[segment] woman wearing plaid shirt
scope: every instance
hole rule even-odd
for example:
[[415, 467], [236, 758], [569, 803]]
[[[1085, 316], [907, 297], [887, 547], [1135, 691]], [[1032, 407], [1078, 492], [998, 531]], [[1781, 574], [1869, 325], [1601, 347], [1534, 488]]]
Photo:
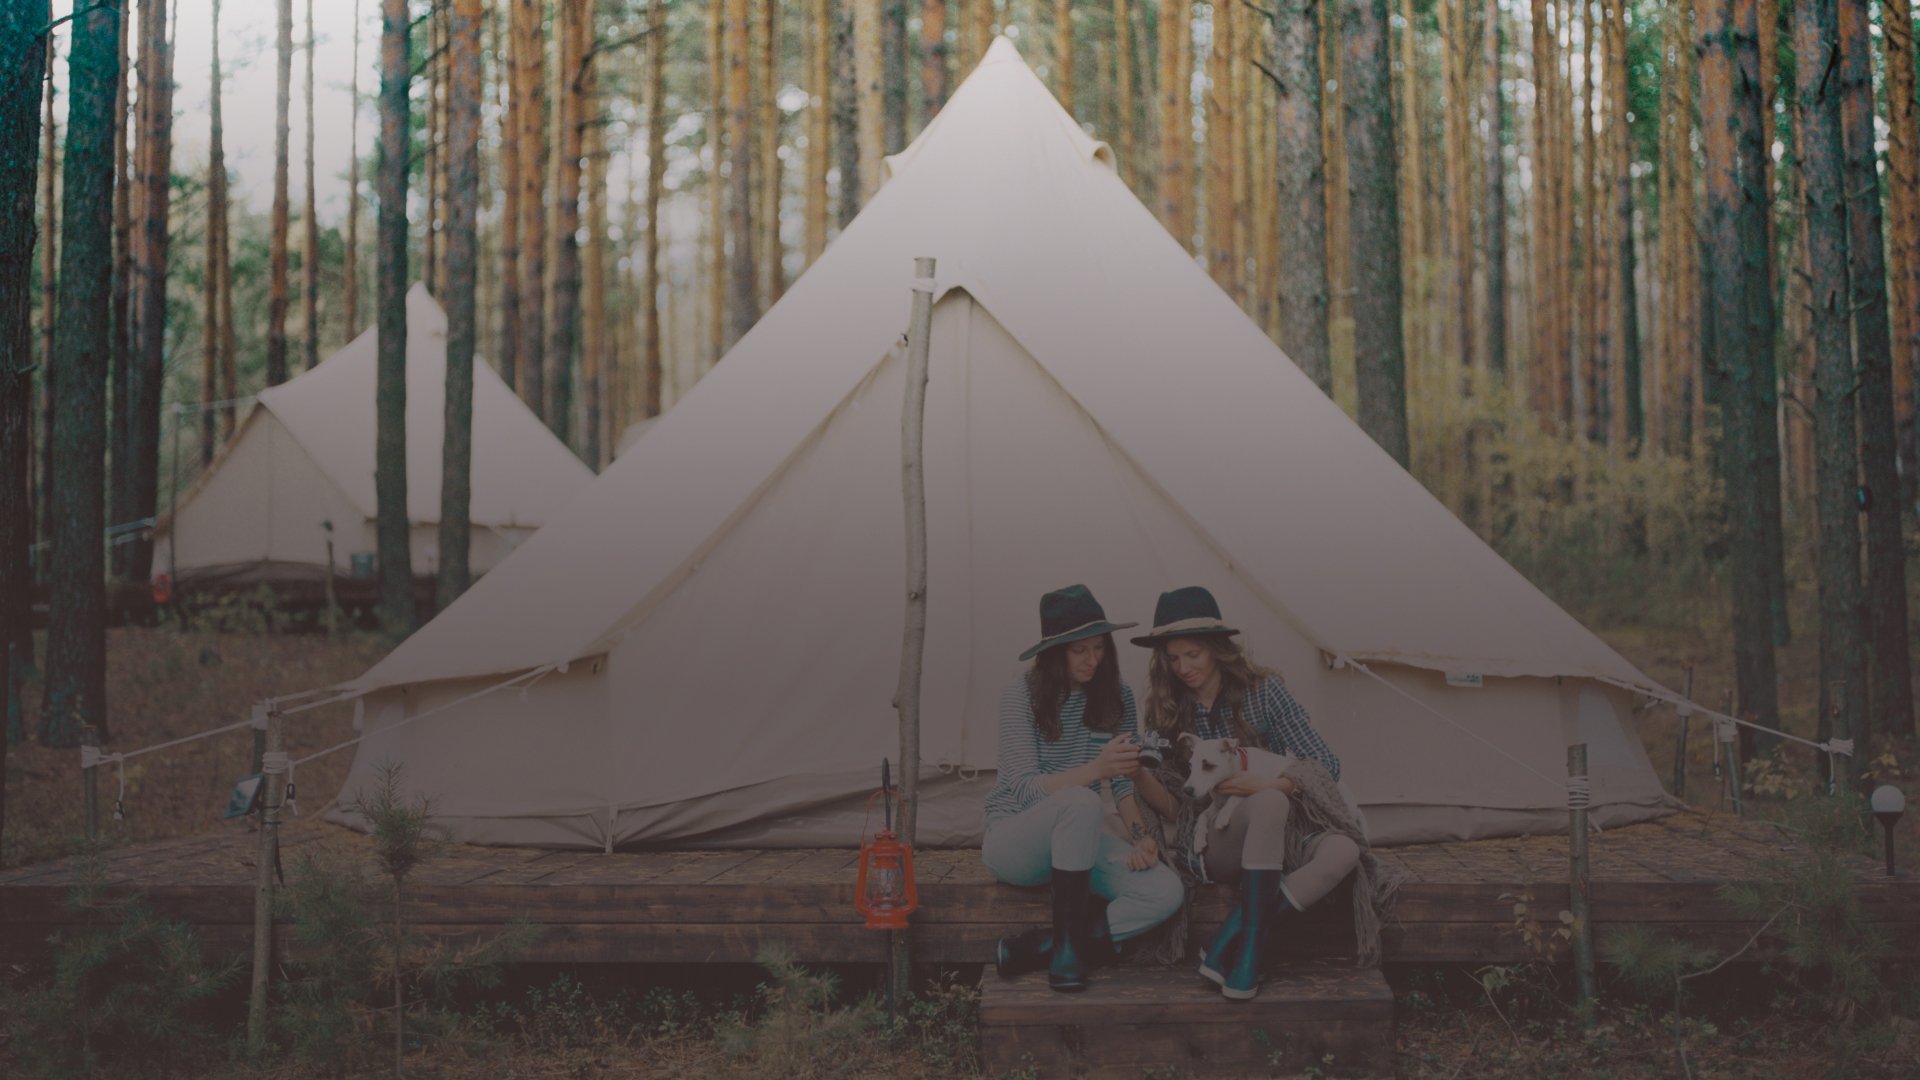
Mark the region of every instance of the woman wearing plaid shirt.
[[[1277, 674], [1253, 664], [1222, 619], [1216, 600], [1206, 589], [1196, 586], [1163, 593], [1156, 607], [1154, 630], [1132, 641], [1152, 648], [1147, 715], [1149, 727], [1173, 741], [1188, 732], [1203, 740], [1233, 737], [1246, 745], [1313, 760], [1338, 782], [1341, 764]], [[1207, 844], [1203, 864], [1193, 867], [1199, 880], [1240, 884], [1241, 902], [1209, 946], [1200, 970], [1231, 999], [1252, 998], [1257, 991], [1262, 940], [1275, 915], [1304, 909], [1331, 892], [1360, 863], [1361, 848], [1349, 837], [1324, 831], [1306, 840], [1307, 862], [1284, 874], [1287, 827], [1295, 781], [1241, 773], [1227, 778], [1214, 789], [1220, 797], [1244, 796], [1230, 824]], [[1148, 772], [1135, 779], [1139, 796], [1166, 819], [1176, 817], [1175, 795]]]
[[[1111, 631], [1136, 624], [1112, 624], [1084, 585], [1048, 593], [1041, 602], [1043, 640], [1021, 656], [1034, 665], [1006, 688], [1000, 704], [998, 776], [987, 800], [983, 861], [998, 880], [1017, 885], [1052, 884], [1054, 919], [1051, 930], [1033, 930], [998, 942], [995, 966], [1006, 976], [1048, 967], [1050, 987], [1064, 992], [1084, 989], [1086, 961], [1102, 959], [1114, 943], [1147, 931], [1178, 911], [1185, 891], [1175, 871], [1160, 863], [1157, 844], [1145, 832], [1129, 779], [1140, 773], [1136, 707], [1132, 693], [1120, 679]], [[1119, 812], [1133, 830], [1132, 843], [1107, 835], [1098, 787], [1110, 781]], [[1111, 900], [1103, 913], [1090, 908], [1090, 893]]]

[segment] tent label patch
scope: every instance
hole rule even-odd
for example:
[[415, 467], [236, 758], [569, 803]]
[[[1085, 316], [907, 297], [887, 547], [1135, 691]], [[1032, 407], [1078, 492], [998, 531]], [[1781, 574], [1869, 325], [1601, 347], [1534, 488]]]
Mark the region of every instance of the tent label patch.
[[1481, 688], [1483, 684], [1483, 678], [1481, 674], [1475, 673], [1469, 673], [1447, 672], [1445, 677], [1448, 685], [1456, 687]]

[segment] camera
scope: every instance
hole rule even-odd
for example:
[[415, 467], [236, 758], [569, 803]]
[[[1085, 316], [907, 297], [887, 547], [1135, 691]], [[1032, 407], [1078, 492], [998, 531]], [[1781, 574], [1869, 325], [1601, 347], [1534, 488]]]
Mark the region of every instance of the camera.
[[1157, 732], [1143, 729], [1135, 736], [1140, 748], [1139, 757], [1140, 764], [1146, 768], [1159, 769], [1171, 754], [1174, 743]]

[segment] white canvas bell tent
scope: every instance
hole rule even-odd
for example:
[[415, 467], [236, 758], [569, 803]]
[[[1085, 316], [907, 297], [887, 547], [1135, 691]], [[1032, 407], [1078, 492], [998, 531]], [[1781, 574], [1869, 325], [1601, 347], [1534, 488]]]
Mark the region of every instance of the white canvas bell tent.
[[[261, 393], [232, 439], [156, 530], [155, 570], [172, 572], [181, 583], [310, 580], [327, 574], [327, 522], [332, 524], [334, 570], [350, 574], [356, 553], [368, 564], [375, 549], [376, 331], [370, 328], [312, 369]], [[588, 484], [593, 473], [522, 403], [483, 359], [474, 363], [470, 568], [476, 573], [488, 571]], [[416, 284], [407, 295], [406, 408], [407, 477], [412, 570], [418, 576], [437, 570], [445, 399], [446, 315], [423, 286]]]
[[[977, 844], [996, 759], [997, 701], [1037, 632], [1042, 592], [1082, 581], [1118, 620], [1147, 620], [1161, 589], [1195, 583], [1212, 589], [1258, 659], [1279, 670], [1336, 752], [1380, 844], [1565, 829], [1567, 744], [1589, 744], [1595, 819], [1607, 826], [1672, 808], [1630, 726], [1633, 690], [1656, 686], [1507, 565], [1368, 438], [1204, 274], [1115, 175], [1106, 148], [1083, 134], [1003, 39], [891, 169], [891, 178], [845, 232], [696, 388], [538, 535], [362, 678], [365, 734], [346, 786], [350, 795], [391, 761], [461, 840], [552, 845], [810, 846], [855, 844], [881, 758], [897, 753], [895, 709], [905, 578], [900, 442], [906, 324], [914, 256], [939, 260], [924, 441], [930, 566], [922, 728], [921, 844]], [[1144, 696], [1146, 651], [1121, 642], [1122, 675]]]

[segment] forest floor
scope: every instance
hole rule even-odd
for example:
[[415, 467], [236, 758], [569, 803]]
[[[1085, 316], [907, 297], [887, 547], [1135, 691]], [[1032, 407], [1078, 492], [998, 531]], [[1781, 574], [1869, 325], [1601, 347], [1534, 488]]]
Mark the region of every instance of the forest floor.
[[[967, 1077], [979, 1075], [972, 1056], [974, 991], [948, 985], [918, 999], [899, 1036], [889, 1039], [876, 1005], [850, 970], [828, 1004], [789, 985], [821, 975], [705, 969], [680, 973], [678, 988], [555, 972], [516, 975], [509, 986], [469, 1005], [460, 1036], [410, 1048], [407, 1071], [423, 1076], [571, 1077], [613, 1075], [660, 1077]], [[1603, 1007], [1594, 1026], [1583, 1029], [1572, 1016], [1567, 974], [1550, 964], [1499, 967], [1447, 966], [1397, 968], [1389, 972], [1399, 1003], [1398, 1069], [1403, 1077], [1920, 1076], [1920, 977], [1911, 971], [1892, 972], [1889, 1007], [1840, 1025], [1809, 997], [1807, 983], [1734, 969], [1696, 985], [1677, 1020], [1671, 1001], [1647, 1002], [1602, 970]], [[373, 635], [279, 634], [262, 615], [236, 610], [215, 627], [118, 628], [110, 632], [111, 747], [133, 749], [243, 719], [252, 700], [291, 689], [326, 686], [363, 672], [384, 650]], [[131, 843], [205, 829], [219, 816], [234, 779], [246, 772], [252, 741], [244, 729], [138, 759], [126, 766], [125, 820], [109, 820], [120, 781], [109, 771], [101, 777], [103, 831], [109, 844]], [[82, 849], [83, 814], [75, 751], [46, 749], [30, 741], [13, 746], [6, 768], [6, 866], [56, 857]], [[1635, 623], [1589, 625], [1644, 672], [1677, 690], [1692, 667], [1695, 699], [1714, 706], [1733, 684], [1730, 639], [1720, 604], [1664, 605], [1673, 615]], [[1778, 654], [1787, 727], [1810, 735], [1818, 678], [1811, 588], [1793, 595], [1795, 639]], [[1749, 770], [1749, 813], [1773, 818], [1816, 785], [1816, 763], [1808, 753], [1787, 753]], [[298, 756], [351, 738], [352, 707], [335, 704], [303, 715], [289, 727], [289, 749]], [[1688, 747], [1688, 791], [1692, 804], [1711, 811], [1725, 804], [1722, 782], [1712, 774], [1710, 726], [1695, 721]], [[228, 1042], [218, 1041], [193, 1055], [192, 1075], [311, 1076], [313, 1064], [240, 1065]], [[1642, 712], [1636, 722], [1659, 776], [1671, 779], [1677, 718], [1664, 706]], [[338, 791], [351, 755], [343, 751], [301, 769], [302, 803], [316, 808]], [[1883, 746], [1874, 773], [1911, 790], [1920, 774], [1920, 747], [1908, 740]], [[1920, 866], [1920, 814], [1909, 814], [1899, 829], [1900, 862]], [[26, 973], [0, 971], [0, 1073], [11, 1059], [4, 993]], [[28, 730], [38, 723], [39, 685], [30, 682], [25, 696]], [[357, 1066], [334, 1059], [326, 1071], [360, 1076]], [[378, 1058], [364, 1062], [368, 1075], [382, 1070]]]

